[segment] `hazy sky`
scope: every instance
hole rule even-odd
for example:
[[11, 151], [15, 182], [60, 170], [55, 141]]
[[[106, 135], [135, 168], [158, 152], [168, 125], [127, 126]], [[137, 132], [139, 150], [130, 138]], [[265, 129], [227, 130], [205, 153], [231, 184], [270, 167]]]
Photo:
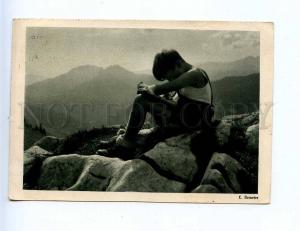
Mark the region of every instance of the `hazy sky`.
[[47, 28], [27, 28], [27, 35], [26, 58], [26, 74], [40, 75], [44, 76], [53, 77], [66, 72], [76, 66], [89, 64], [104, 67], [111, 65], [118, 64], [130, 70], [135, 71], [143, 70], [152, 68], [152, 64], [155, 54], [163, 49], [175, 48], [185, 58], [187, 62], [194, 64], [210, 61], [220, 61], [225, 62], [240, 59], [247, 56], [259, 56], [259, 32], [227, 31], [171, 30], [145, 29], [104, 29], [82, 28]]

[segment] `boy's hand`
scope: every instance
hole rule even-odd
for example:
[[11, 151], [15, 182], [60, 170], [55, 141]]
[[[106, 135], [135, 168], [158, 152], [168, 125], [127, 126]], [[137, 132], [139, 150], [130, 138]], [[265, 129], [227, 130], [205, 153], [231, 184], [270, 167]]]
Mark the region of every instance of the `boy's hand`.
[[140, 82], [137, 87], [138, 89], [137, 88], [137, 93], [140, 94], [145, 93], [154, 95], [154, 93], [153, 89], [155, 85], [152, 85], [150, 86], [142, 82]]
[[137, 86], [137, 90], [140, 91], [141, 89], [141, 91], [147, 87], [147, 85], [145, 83], [141, 82], [139, 82]]

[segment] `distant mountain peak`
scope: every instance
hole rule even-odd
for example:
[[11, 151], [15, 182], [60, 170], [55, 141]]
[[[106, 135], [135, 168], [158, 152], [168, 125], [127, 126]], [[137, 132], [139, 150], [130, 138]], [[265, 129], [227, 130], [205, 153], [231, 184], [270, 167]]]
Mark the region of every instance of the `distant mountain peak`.
[[114, 72], [121, 72], [132, 73], [132, 72], [121, 66], [117, 64], [113, 65], [111, 65], [106, 68], [105, 67], [105, 71]]
[[69, 73], [81, 71], [80, 72], [83, 70], [89, 70], [94, 71], [99, 70], [103, 70], [103, 68], [95, 65], [91, 65], [87, 64], [88, 65], [82, 65], [72, 68], [69, 72]]

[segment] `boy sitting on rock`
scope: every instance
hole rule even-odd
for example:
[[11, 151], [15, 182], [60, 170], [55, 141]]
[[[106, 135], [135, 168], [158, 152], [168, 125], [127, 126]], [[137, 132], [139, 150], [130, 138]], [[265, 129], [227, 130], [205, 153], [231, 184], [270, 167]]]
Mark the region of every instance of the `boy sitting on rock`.
[[[162, 131], [166, 131], [171, 127], [176, 127], [177, 131], [184, 132], [199, 129], [210, 125], [213, 114], [212, 107], [212, 92], [209, 79], [205, 71], [199, 68], [194, 67], [190, 64], [186, 62], [176, 50], [164, 50], [155, 56], [152, 70], [155, 78], [160, 81], [168, 81], [158, 85], [147, 85], [142, 82], [138, 84], [138, 94], [134, 100], [132, 110], [124, 133], [118, 135], [115, 141], [115, 146], [122, 149], [133, 150], [138, 146], [138, 134], [144, 124], [148, 112], [152, 115], [158, 127]], [[173, 97], [164, 97], [172, 92], [176, 92]]]

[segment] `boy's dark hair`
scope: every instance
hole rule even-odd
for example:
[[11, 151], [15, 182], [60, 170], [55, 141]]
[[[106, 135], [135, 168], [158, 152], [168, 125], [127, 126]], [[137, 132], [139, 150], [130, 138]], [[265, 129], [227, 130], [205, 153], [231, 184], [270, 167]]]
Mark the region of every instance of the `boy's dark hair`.
[[177, 64], [185, 63], [185, 61], [177, 51], [173, 49], [169, 50], [164, 50], [156, 55], [154, 59], [152, 71], [154, 76], [157, 80], [161, 81], [165, 80], [165, 77], [164, 77], [167, 73], [169, 71], [175, 68]]

